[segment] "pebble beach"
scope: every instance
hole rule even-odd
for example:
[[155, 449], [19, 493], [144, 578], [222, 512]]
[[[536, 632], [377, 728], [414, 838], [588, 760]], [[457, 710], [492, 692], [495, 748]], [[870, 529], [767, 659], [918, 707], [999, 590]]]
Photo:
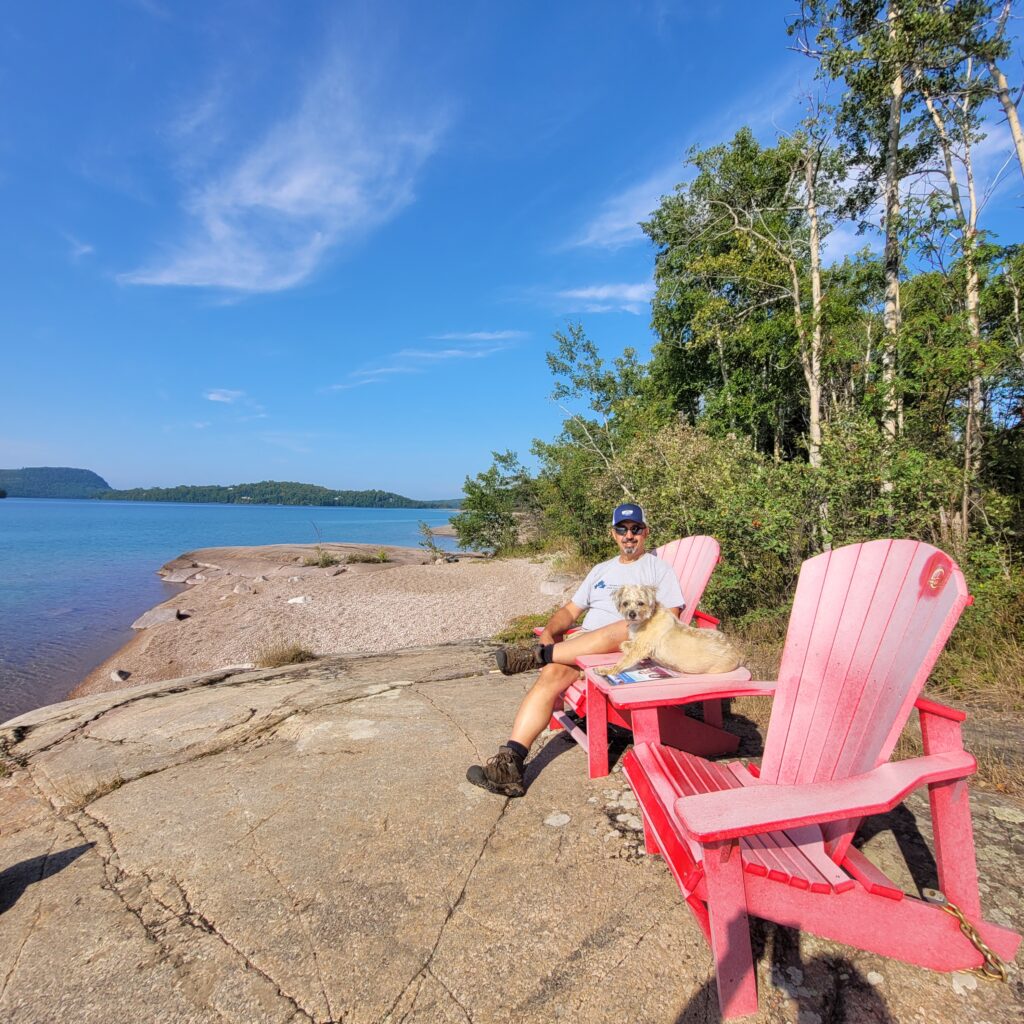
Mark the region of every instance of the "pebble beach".
[[[421, 549], [342, 544], [207, 548], [185, 553], [159, 570], [164, 580], [181, 584], [182, 591], [139, 620], [132, 640], [91, 672], [68, 696], [77, 697], [239, 665], [254, 665], [270, 647], [295, 644], [315, 654], [370, 654], [492, 636], [517, 615], [546, 612], [563, 601], [573, 582], [554, 574], [548, 560], [494, 560], [473, 555], [458, 555], [456, 561], [431, 561]], [[338, 562], [324, 567], [303, 565], [322, 550]], [[389, 561], [361, 561], [384, 551]]]

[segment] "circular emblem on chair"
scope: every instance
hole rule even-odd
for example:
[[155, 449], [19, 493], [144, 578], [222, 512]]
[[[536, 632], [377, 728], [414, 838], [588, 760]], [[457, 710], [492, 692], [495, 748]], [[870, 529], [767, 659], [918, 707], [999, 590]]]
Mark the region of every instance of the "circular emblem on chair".
[[946, 570], [944, 566], [937, 566], [932, 572], [928, 580], [928, 585], [930, 589], [937, 590], [942, 582], [946, 574]]

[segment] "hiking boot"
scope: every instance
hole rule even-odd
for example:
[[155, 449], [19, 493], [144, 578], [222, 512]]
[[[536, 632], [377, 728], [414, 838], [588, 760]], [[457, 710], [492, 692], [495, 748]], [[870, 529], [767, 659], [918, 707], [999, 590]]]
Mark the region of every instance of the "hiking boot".
[[495, 756], [491, 757], [485, 765], [473, 765], [467, 770], [466, 777], [469, 782], [491, 792], [510, 797], [519, 797], [524, 796], [523, 775], [520, 763], [512, 749], [502, 745]]
[[542, 650], [541, 645], [535, 645], [531, 648], [519, 646], [505, 646], [496, 651], [496, 660], [498, 667], [502, 674], [511, 675], [543, 667]]

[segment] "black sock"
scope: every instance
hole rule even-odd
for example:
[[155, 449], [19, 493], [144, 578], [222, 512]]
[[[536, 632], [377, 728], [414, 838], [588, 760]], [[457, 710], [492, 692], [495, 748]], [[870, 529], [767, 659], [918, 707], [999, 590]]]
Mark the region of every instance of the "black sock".
[[521, 768], [523, 763], [529, 752], [529, 748], [518, 742], [510, 739], [505, 746], [512, 751]]
[[542, 665], [547, 665], [552, 663], [553, 659], [553, 650], [554, 644], [541, 645], [541, 659]]

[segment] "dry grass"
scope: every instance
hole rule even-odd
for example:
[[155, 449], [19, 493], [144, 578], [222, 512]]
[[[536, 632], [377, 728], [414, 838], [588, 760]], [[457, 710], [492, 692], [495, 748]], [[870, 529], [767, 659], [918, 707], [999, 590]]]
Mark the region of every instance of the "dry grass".
[[[968, 741], [966, 745], [977, 761], [978, 767], [977, 773], [971, 779], [971, 784], [983, 789], [992, 789], [998, 792], [1013, 793], [1024, 792], [1024, 759], [1014, 757], [1001, 750], [984, 744], [975, 746]], [[915, 713], [904, 729], [893, 752], [891, 760], [895, 761], [921, 756], [924, 752], [917, 715]]]
[[72, 785], [69, 789], [67, 795], [70, 801], [70, 809], [81, 810], [93, 802], [123, 786], [127, 780], [123, 778], [119, 773], [110, 778], [97, 783], [90, 788], [86, 788], [81, 785]]
[[730, 623], [723, 624], [723, 631], [732, 639], [736, 640], [744, 656], [744, 663], [750, 670], [754, 679], [776, 679], [784, 643], [789, 613], [788, 607], [767, 613], [749, 615]]
[[554, 572], [568, 575], [579, 576], [582, 580], [593, 567], [594, 561], [585, 558], [577, 552], [568, 550], [559, 550], [554, 553], [551, 559], [551, 567]]
[[930, 691], [980, 707], [988, 707], [1011, 711], [1024, 711], [1024, 645], [1022, 641], [1020, 617], [1011, 605], [981, 617], [974, 608], [967, 609], [945, 652], [939, 657], [929, 685]]
[[262, 668], [274, 668], [316, 660], [315, 654], [297, 643], [289, 643], [279, 642], [269, 644], [258, 652], [255, 659], [256, 666]]

